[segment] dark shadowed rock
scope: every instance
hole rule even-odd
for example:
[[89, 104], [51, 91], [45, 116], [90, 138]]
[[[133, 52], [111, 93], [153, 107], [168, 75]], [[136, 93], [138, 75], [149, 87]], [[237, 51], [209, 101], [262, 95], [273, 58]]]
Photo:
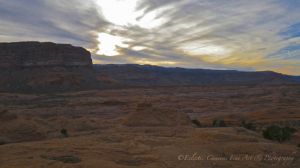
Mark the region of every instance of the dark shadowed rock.
[[169, 68], [146, 65], [135, 65], [131, 64], [125, 65], [93, 65], [90, 52], [81, 47], [77, 47], [67, 44], [58, 44], [47, 42], [17, 42], [13, 43], [0, 43], [0, 91], [5, 92], [15, 91], [38, 92], [69, 91], [99, 88], [150, 86], [190, 86], [213, 85], [255, 85], [260, 84], [269, 85], [300, 84], [300, 77], [290, 76], [269, 71], [261, 72], [245, 72], [230, 70], [187, 69], [181, 68]]
[[93, 71], [91, 55], [90, 52], [81, 47], [77, 47], [67, 44], [58, 44], [47, 42], [42, 43], [38, 42], [17, 42], [13, 43], [0, 43], [0, 76], [2, 80], [0, 82], [0, 91], [34, 91], [38, 92], [51, 91], [56, 91], [79, 90], [89, 88], [93, 85], [96, 85]]
[[17, 68], [36, 67], [43, 66], [41, 67], [52, 66], [64, 67], [81, 66], [91, 66], [92, 64], [91, 55], [88, 51], [83, 48], [79, 47], [75, 47], [71, 45], [67, 44], [58, 44], [47, 42], [43, 43], [37, 42], [18, 42], [14, 43], [0, 43], [0, 68]]
[[133, 64], [117, 65], [94, 65], [94, 68], [97, 74], [97, 78], [101, 81], [108, 83], [111, 85], [113, 84], [117, 85], [138, 86], [184, 86], [219, 85], [255, 85], [260, 84], [267, 85], [300, 84], [300, 77], [286, 75], [270, 71], [254, 72], [247, 72], [231, 70], [221, 70], [199, 69], [171, 68], [147, 65], [137, 65]]

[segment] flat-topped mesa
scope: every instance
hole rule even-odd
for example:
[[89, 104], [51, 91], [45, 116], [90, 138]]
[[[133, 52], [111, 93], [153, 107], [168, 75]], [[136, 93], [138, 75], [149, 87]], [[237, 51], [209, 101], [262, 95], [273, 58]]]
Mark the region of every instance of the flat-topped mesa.
[[93, 68], [91, 56], [90, 52], [81, 47], [77, 47], [67, 44], [58, 44], [47, 42], [15, 42], [13, 43], [0, 43], [0, 75], [1, 79], [0, 84], [0, 92], [3, 91], [7, 92], [12, 91], [41, 92], [83, 90], [95, 88], [99, 85], [96, 80]]
[[91, 56], [90, 52], [81, 47], [75, 47], [69, 44], [57, 44], [49, 42], [15, 42], [11, 43], [0, 43], [0, 68], [14, 68], [47, 67], [73, 67], [92, 66]]

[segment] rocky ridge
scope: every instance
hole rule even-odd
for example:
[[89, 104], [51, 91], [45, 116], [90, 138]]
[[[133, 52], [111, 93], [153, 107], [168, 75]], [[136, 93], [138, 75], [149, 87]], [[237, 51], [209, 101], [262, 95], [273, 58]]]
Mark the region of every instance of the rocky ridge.
[[17, 42], [15, 43], [0, 43], [0, 68], [16, 68], [39, 67], [51, 66], [49, 67], [58, 66], [66, 67], [75, 66], [91, 66], [92, 64], [91, 55], [88, 51], [83, 48], [79, 47], [75, 47], [71, 45], [67, 44], [58, 44], [47, 42], [43, 43], [37, 42]]
[[58, 44], [47, 42], [15, 42], [11, 43], [0, 43], [0, 70], [1, 68], [0, 76], [2, 80], [0, 82], [0, 91], [34, 91], [39, 92], [52, 91], [79, 90], [89, 88], [93, 85], [95, 85], [95, 80], [93, 71], [91, 55], [89, 51], [81, 47], [76, 47], [69, 44]]

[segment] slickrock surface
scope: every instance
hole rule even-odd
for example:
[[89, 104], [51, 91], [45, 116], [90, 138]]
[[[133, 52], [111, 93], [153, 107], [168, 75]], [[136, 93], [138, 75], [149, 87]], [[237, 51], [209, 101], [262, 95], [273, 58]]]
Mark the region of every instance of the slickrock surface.
[[[67, 93], [45, 94], [0, 93], [0, 168], [7, 168], [299, 168], [300, 162], [300, 148], [296, 146], [300, 143], [299, 113], [300, 101], [300, 86], [233, 86], [219, 87], [211, 86], [209, 87], [180, 87], [119, 89], [84, 91]], [[289, 140], [282, 143], [264, 139], [261, 128], [276, 123], [297, 129], [296, 133]], [[240, 127], [242, 120], [251, 121], [257, 126], [256, 130], [250, 130]], [[214, 118], [223, 119], [228, 127], [212, 127]], [[196, 119], [201, 123], [200, 127], [190, 126], [191, 122], [184, 113], [190, 114], [191, 119]], [[61, 133], [63, 129], [67, 130], [67, 136]]]
[[184, 126], [191, 126], [191, 122], [189, 117], [186, 113], [173, 109], [161, 109], [153, 107], [151, 103], [141, 103], [140, 105], [139, 103], [137, 109], [128, 115], [124, 120], [124, 125], [133, 127], [154, 126], [165, 126], [169, 127]]

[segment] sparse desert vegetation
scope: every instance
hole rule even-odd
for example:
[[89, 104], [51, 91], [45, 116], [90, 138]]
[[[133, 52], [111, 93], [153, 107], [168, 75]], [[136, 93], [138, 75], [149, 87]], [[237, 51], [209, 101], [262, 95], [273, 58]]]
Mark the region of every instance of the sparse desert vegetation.
[[226, 127], [226, 124], [224, 120], [222, 119], [217, 119], [213, 120], [212, 126], [215, 127]]
[[0, 145], [3, 145], [8, 143], [7, 139], [6, 139], [2, 137], [0, 137]]
[[199, 120], [195, 119], [193, 119], [192, 122], [196, 127], [201, 127], [202, 126]]
[[69, 137], [69, 135], [67, 129], [63, 128], [63, 130], [62, 128], [60, 132], [63, 136], [64, 137]]
[[282, 141], [290, 140], [292, 136], [296, 131], [296, 129], [295, 128], [285, 127], [281, 127], [277, 125], [270, 125], [272, 126], [268, 126], [263, 132], [263, 135], [266, 139], [275, 140], [279, 142], [284, 142]]
[[[299, 129], [299, 122], [300, 86], [227, 86], [207, 87], [182, 87], [134, 88], [86, 91], [54, 94], [28, 94], [0, 93], [0, 120], [0, 167], [6, 168], [49, 167], [79, 167], [98, 168], [100, 164], [113, 168], [127, 168], [140, 167], [151, 168], [170, 167], [174, 168], [197, 167], [269, 167], [282, 168], [281, 164], [274, 165], [274, 161], [267, 160], [261, 162], [224, 160], [184, 161], [177, 159], [183, 155], [187, 157], [196, 153], [203, 157], [210, 155], [230, 158], [232, 154], [266, 155], [275, 153], [295, 158], [293, 162], [285, 162], [288, 167], [295, 168], [299, 165], [299, 142], [300, 138], [298, 132], [291, 133]], [[275, 124], [279, 127], [270, 127]]]
[[81, 159], [75, 156], [70, 155], [62, 156], [49, 156], [41, 155], [40, 157], [44, 159], [56, 161], [59, 161], [65, 163], [77, 163], [81, 162]]
[[255, 123], [243, 120], [241, 123], [241, 126], [247, 129], [254, 131], [256, 130], [256, 126]]

